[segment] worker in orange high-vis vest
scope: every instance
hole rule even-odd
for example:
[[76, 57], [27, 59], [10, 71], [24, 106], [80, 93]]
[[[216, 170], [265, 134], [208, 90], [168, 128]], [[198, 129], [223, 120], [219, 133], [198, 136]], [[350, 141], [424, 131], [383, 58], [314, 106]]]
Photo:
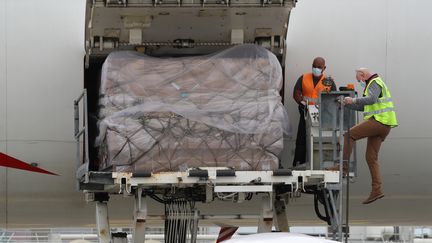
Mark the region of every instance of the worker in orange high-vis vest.
[[299, 77], [294, 87], [293, 96], [295, 100], [298, 104], [298, 108], [300, 113], [300, 117], [297, 134], [296, 143], [295, 153], [293, 163], [293, 168], [301, 164], [304, 164], [306, 159], [306, 124], [305, 120], [306, 104], [315, 104], [319, 96], [319, 93], [325, 91], [336, 90], [336, 87], [333, 81], [331, 87], [324, 85], [323, 81], [325, 77], [324, 72], [326, 68], [325, 59], [321, 57], [316, 57], [313, 61], [311, 73], [306, 73]]

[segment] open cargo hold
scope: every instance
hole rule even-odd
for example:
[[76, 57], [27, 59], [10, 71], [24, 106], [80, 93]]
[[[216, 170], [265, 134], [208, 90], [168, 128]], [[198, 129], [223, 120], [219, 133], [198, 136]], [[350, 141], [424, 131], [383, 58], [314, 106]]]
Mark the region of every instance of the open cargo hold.
[[279, 91], [282, 85], [282, 73], [280, 63], [272, 53], [261, 47], [254, 45], [240, 45], [212, 55], [180, 58], [156, 58], [133, 52], [114, 52], [110, 54], [103, 65], [100, 90], [99, 135], [96, 141], [101, 159], [101, 170], [137, 172], [182, 171], [194, 167], [231, 167], [237, 170], [270, 170], [278, 168], [278, 156], [283, 147], [283, 132], [288, 133], [290, 126], [288, 117], [281, 102]]

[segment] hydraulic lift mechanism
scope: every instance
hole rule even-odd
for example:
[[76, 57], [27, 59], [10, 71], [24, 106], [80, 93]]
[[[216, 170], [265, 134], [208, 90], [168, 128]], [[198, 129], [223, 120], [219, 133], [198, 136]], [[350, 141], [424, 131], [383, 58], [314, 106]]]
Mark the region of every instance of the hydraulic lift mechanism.
[[[317, 106], [309, 106], [308, 119], [310, 139], [315, 144], [310, 144], [311, 154], [317, 154], [318, 159], [312, 160], [310, 164], [311, 168], [304, 170], [281, 169], [272, 171], [235, 171], [229, 168], [202, 167], [189, 170], [185, 172], [131, 173], [89, 171], [82, 159], [86, 153], [86, 149], [82, 155], [81, 148], [83, 143], [87, 144], [85, 137], [86, 121], [80, 130], [80, 124], [76, 122], [78, 168], [77, 172], [78, 188], [85, 193], [88, 201], [95, 201], [97, 210], [97, 224], [101, 242], [109, 242], [109, 229], [107, 204], [110, 196], [119, 196], [135, 197], [134, 222], [134, 242], [143, 242], [145, 233], [145, 225], [148, 217], [147, 200], [152, 199], [165, 204], [165, 237], [172, 239], [168, 242], [196, 242], [198, 222], [201, 219], [212, 219], [209, 215], [202, 214], [194, 207], [196, 203], [213, 203], [218, 200], [224, 201], [228, 200], [236, 204], [248, 200], [260, 198], [262, 207], [261, 212], [257, 212], [258, 220], [258, 232], [270, 232], [274, 223], [277, 230], [288, 231], [288, 220], [285, 210], [287, 204], [291, 198], [299, 197], [303, 193], [313, 193], [315, 201], [315, 210], [318, 216], [329, 224], [331, 230], [341, 239], [343, 218], [342, 195], [343, 182], [342, 173], [323, 170], [325, 164], [333, 165], [341, 160], [343, 145], [342, 135], [351, 122], [355, 122], [354, 112], [344, 112], [343, 106], [339, 102], [345, 96], [354, 95], [350, 92], [334, 92], [321, 94]], [[355, 160], [351, 160], [350, 177], [354, 174]], [[79, 114], [79, 99], [75, 102], [76, 114]], [[228, 219], [238, 217], [235, 215], [222, 215]], [[321, 204], [325, 211], [324, 216], [319, 210]], [[85, 92], [80, 99], [86, 101]], [[84, 135], [84, 143], [79, 139]], [[81, 120], [78, 115], [76, 121]], [[327, 153], [327, 157], [321, 155]]]

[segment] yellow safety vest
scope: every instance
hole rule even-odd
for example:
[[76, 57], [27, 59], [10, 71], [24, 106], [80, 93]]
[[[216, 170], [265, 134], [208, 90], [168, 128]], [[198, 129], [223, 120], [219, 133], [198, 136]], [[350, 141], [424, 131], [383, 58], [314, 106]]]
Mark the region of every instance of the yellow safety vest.
[[377, 102], [371, 105], [364, 105], [364, 119], [367, 120], [373, 117], [382, 124], [387, 125], [391, 127], [395, 127], [398, 125], [397, 121], [396, 114], [393, 103], [391, 99], [391, 95], [387, 87], [383, 81], [380, 77], [376, 77], [370, 81], [366, 88], [365, 96], [368, 96], [368, 89], [371, 84], [375, 82], [381, 87], [382, 97], [379, 98]]

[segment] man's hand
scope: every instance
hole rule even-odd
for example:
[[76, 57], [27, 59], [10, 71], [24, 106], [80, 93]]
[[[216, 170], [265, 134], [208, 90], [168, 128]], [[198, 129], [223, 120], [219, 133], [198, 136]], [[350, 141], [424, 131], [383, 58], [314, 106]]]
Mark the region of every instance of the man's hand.
[[345, 105], [349, 105], [353, 104], [353, 98], [349, 97], [345, 97], [343, 101], [343, 102]]
[[307, 105], [305, 104], [307, 104], [305, 100], [302, 100], [300, 103], [305, 106]]

